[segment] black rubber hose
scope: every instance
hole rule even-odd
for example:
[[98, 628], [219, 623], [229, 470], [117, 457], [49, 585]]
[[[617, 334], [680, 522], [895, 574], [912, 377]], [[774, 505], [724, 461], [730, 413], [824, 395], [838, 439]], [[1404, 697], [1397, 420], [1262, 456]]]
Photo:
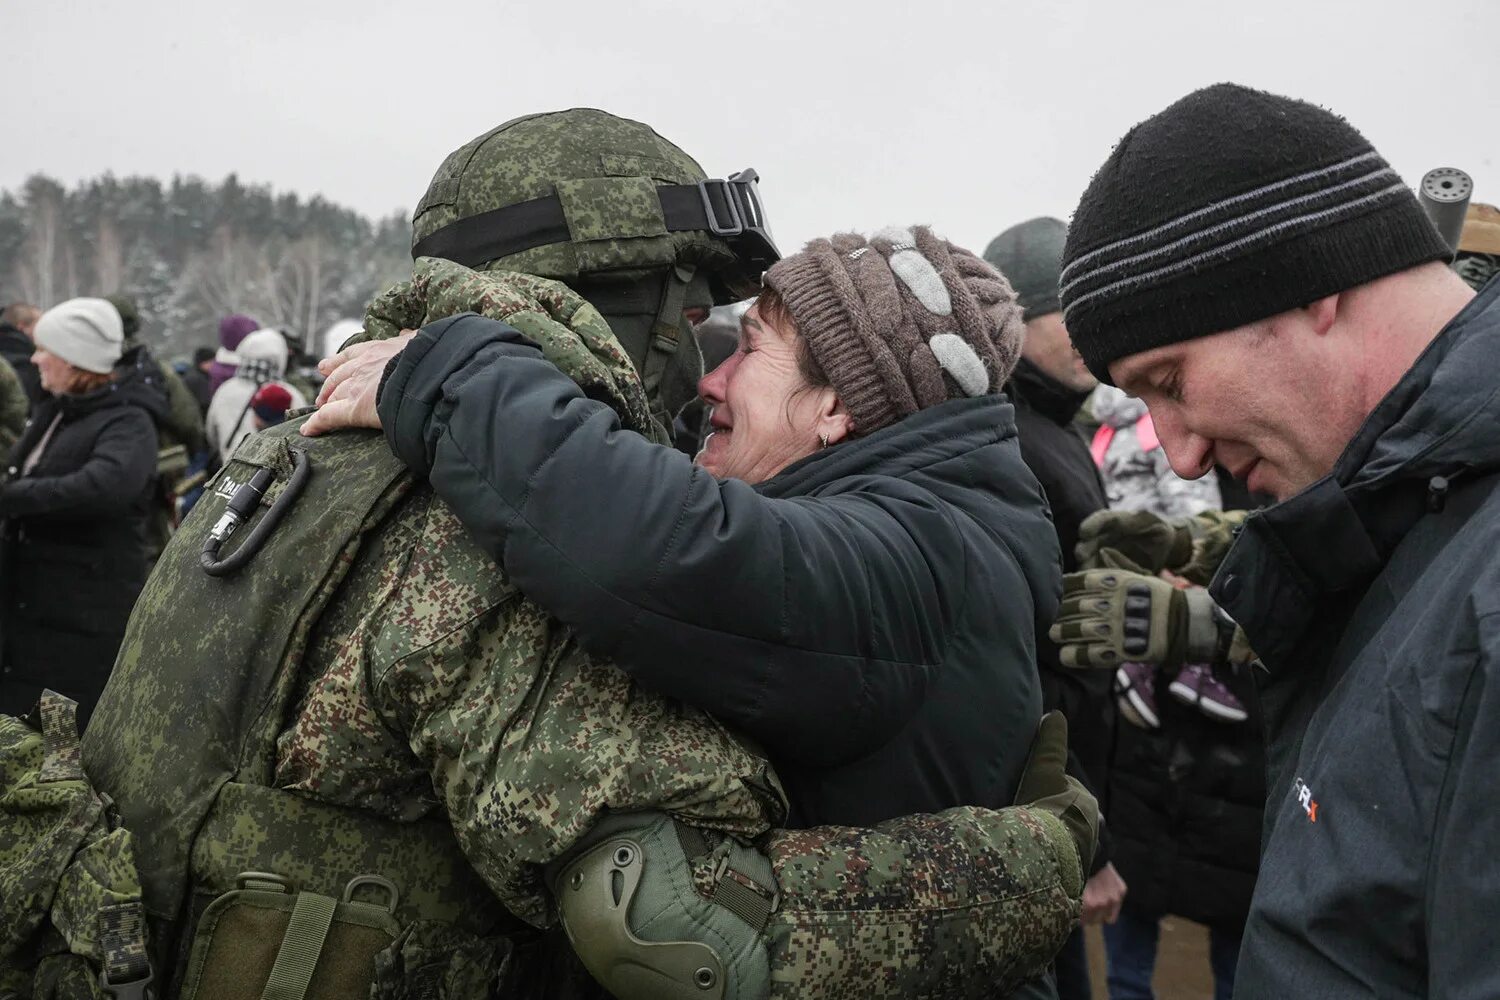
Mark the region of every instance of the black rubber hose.
[[287, 486], [249, 535], [232, 555], [222, 560], [218, 559], [218, 552], [226, 538], [221, 540], [211, 535], [205, 542], [199, 559], [205, 573], [214, 577], [223, 577], [238, 571], [257, 554], [279, 522], [301, 494], [311, 473], [310, 461], [304, 451], [292, 448], [293, 468]]

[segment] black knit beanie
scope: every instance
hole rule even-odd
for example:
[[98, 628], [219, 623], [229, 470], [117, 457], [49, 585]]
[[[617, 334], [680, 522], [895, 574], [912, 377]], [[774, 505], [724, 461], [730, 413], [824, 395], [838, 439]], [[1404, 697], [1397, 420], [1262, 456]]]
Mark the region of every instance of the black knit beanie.
[[1109, 384], [1109, 362], [1157, 347], [1232, 329], [1429, 261], [1446, 261], [1451, 254], [1401, 179], [1351, 124], [1308, 103], [1222, 83], [1191, 94], [1127, 132], [1090, 183], [1070, 224], [1064, 252], [1059, 294], [1071, 340], [1095, 375]]

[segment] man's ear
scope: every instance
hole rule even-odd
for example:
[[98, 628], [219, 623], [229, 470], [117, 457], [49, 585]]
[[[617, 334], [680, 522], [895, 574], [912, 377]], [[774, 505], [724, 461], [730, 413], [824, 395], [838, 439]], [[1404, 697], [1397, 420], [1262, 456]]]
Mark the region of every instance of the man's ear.
[[1324, 335], [1330, 330], [1337, 318], [1341, 297], [1338, 293], [1317, 300], [1302, 309], [1314, 332], [1318, 335]]

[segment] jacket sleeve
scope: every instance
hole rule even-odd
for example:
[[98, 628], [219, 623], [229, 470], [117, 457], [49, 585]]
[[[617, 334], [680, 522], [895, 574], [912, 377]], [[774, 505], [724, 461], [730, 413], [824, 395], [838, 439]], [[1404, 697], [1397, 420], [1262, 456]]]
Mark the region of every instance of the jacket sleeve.
[[643, 683], [736, 724], [782, 757], [825, 766], [856, 758], [885, 743], [921, 705], [928, 674], [942, 658], [947, 622], [957, 616], [950, 590], [963, 585], [964, 538], [950, 511], [922, 492], [893, 480], [883, 489], [815, 498], [769, 499], [742, 482], [716, 480], [680, 453], [621, 429], [612, 409], [587, 397], [513, 328], [467, 315], [427, 327], [388, 370], [379, 401], [383, 425], [397, 454], [431, 483], [524, 593], [574, 629], [587, 649], [613, 660]]
[[7, 361], [0, 360], [0, 455], [7, 455], [15, 445], [24, 430], [29, 408], [29, 400], [19, 377]]
[[1435, 840], [1430, 844], [1427, 935], [1429, 995], [1447, 1000], [1475, 1000], [1500, 996], [1500, 962], [1496, 961], [1495, 928], [1500, 925], [1500, 812], [1495, 806], [1495, 765], [1500, 753], [1500, 611], [1492, 611], [1478, 620], [1479, 660], [1463, 688], [1447, 777], [1440, 801]]
[[138, 499], [156, 471], [157, 451], [155, 428], [149, 415], [134, 407], [123, 407], [119, 416], [101, 427], [88, 458], [78, 469], [61, 475], [17, 478], [0, 487], [0, 517], [63, 513], [76, 516], [107, 515], [126, 509]]

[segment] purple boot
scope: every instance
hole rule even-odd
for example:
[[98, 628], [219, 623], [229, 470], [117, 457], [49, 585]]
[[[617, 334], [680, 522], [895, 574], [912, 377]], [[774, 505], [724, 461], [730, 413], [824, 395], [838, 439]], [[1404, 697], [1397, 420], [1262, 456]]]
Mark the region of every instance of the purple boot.
[[1139, 662], [1125, 662], [1117, 671], [1115, 678], [1115, 689], [1121, 714], [1131, 723], [1141, 728], [1156, 729], [1160, 726], [1155, 695], [1156, 669], [1155, 665]]
[[1179, 700], [1195, 707], [1204, 714], [1219, 721], [1232, 722], [1242, 722], [1248, 718], [1248, 714], [1239, 698], [1216, 676], [1211, 667], [1205, 664], [1191, 664], [1183, 667], [1169, 687], [1170, 693]]

